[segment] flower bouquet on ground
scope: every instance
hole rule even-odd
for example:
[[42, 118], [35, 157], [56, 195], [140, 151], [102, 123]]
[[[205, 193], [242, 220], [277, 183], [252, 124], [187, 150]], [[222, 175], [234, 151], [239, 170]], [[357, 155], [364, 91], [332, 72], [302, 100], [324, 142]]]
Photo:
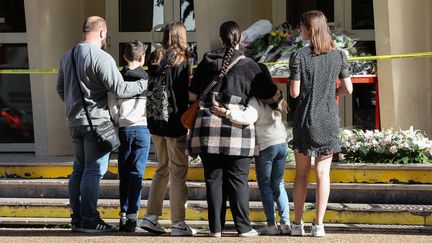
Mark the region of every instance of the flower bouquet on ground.
[[[289, 76], [289, 60], [291, 53], [301, 48], [309, 45], [309, 43], [305, 42], [301, 39], [299, 31], [292, 28], [288, 23], [284, 23], [276, 27], [272, 28], [269, 20], [259, 20], [242, 33], [245, 38], [244, 38], [240, 46], [247, 56], [258, 62], [262, 62], [267, 64], [272, 75], [273, 76], [285, 77]], [[332, 36], [337, 48], [345, 52], [348, 57], [360, 55], [370, 55], [358, 51], [354, 46], [357, 41], [344, 34], [339, 32], [332, 32]], [[351, 70], [353, 74], [369, 74], [374, 73], [376, 69], [372, 62], [356, 61], [351, 66]]]
[[382, 131], [374, 130], [375, 131], [351, 130], [344, 130], [341, 132], [342, 152], [344, 158], [344, 162], [353, 163], [372, 163], [376, 164], [380, 163], [399, 164], [424, 163], [431, 162], [432, 150], [432, 141], [419, 131], [410, 126], [410, 130], [400, 130], [390, 129]]

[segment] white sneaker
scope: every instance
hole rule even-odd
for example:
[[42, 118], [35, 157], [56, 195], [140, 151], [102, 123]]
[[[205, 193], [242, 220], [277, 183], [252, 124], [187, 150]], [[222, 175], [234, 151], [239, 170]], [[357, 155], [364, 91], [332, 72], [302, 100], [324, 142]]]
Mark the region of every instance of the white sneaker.
[[215, 232], [210, 232], [209, 235], [210, 237], [214, 237], [218, 238], [222, 236], [222, 233], [221, 232], [217, 232], [213, 233]]
[[197, 230], [189, 227], [186, 224], [183, 220], [182, 222], [176, 223], [172, 225], [171, 230], [171, 235], [174, 236], [192, 236], [197, 234]]
[[325, 233], [324, 224], [319, 225], [314, 223], [312, 223], [311, 230], [311, 235], [314, 237], [324, 237], [325, 235]]
[[281, 230], [281, 234], [285, 235], [289, 235], [291, 232], [291, 228], [289, 224], [283, 224], [280, 226]]
[[291, 226], [291, 235], [294, 236], [303, 236], [305, 234], [304, 227], [304, 223], [302, 220], [300, 224], [295, 224], [294, 222]]
[[141, 223], [140, 227], [145, 230], [152, 233], [159, 234], [164, 234], [165, 232], [164, 228], [160, 225], [157, 219], [151, 219], [144, 217]]
[[260, 229], [259, 235], [277, 235], [279, 233], [278, 228], [276, 225], [267, 225]]
[[251, 231], [239, 234], [239, 236], [244, 237], [254, 237], [258, 236], [258, 232], [254, 229], [251, 230]]

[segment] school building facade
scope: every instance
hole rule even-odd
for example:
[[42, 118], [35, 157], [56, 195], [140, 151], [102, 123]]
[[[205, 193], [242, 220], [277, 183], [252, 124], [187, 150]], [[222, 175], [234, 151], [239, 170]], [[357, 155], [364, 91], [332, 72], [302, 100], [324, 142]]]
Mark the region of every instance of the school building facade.
[[[129, 40], [138, 39], [149, 45], [148, 52], [158, 45], [163, 37], [159, 28], [171, 21], [183, 21], [187, 28], [191, 51], [196, 64], [206, 51], [220, 47], [217, 37], [219, 26], [223, 21], [232, 20], [238, 22], [241, 28], [245, 29], [259, 19], [270, 19], [275, 26], [287, 21], [294, 25], [300, 13], [312, 9], [319, 9], [325, 12], [335, 29], [343, 31], [354, 36], [374, 54], [383, 55], [432, 51], [432, 0], [332, 0], [327, 1], [311, 0], [165, 0], [73, 0], [0, 0], [0, 70], [29, 69], [47, 69], [58, 68], [60, 57], [80, 40], [82, 23], [87, 16], [96, 15], [104, 17], [108, 22], [108, 51], [121, 66], [122, 45]], [[375, 128], [371, 125], [378, 119], [382, 128], [399, 128], [406, 129], [412, 126], [432, 136], [432, 58], [378, 60], [377, 82], [379, 93], [374, 93], [374, 83], [367, 86], [355, 85], [359, 91], [341, 102], [340, 116], [342, 127]], [[64, 114], [64, 106], [55, 93], [56, 75], [51, 73], [12, 74], [0, 73], [0, 152], [33, 152], [38, 156], [70, 155], [72, 151]], [[281, 88], [286, 90], [286, 84], [279, 84]], [[379, 113], [374, 113], [375, 107], [379, 106]]]

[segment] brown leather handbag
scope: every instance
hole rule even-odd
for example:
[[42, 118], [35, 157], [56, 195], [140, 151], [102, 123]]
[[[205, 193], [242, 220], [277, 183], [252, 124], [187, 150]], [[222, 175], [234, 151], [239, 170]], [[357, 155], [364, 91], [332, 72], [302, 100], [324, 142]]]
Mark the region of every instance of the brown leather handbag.
[[181, 122], [184, 127], [188, 129], [192, 129], [194, 125], [199, 107], [199, 100], [196, 100], [193, 104], [189, 106], [189, 107], [181, 116]]

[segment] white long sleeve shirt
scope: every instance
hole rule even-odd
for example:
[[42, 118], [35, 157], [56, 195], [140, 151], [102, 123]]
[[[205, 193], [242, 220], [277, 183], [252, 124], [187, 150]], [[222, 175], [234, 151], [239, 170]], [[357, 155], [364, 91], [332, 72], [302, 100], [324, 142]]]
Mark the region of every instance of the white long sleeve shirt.
[[282, 116], [280, 112], [271, 109], [271, 108], [255, 98], [256, 97], [252, 97], [249, 101], [247, 106], [245, 110], [228, 110], [226, 116], [231, 122], [242, 125], [249, 125], [255, 123], [256, 139], [260, 151], [265, 149], [273, 145], [285, 143], [287, 138], [286, 128], [282, 120]]

